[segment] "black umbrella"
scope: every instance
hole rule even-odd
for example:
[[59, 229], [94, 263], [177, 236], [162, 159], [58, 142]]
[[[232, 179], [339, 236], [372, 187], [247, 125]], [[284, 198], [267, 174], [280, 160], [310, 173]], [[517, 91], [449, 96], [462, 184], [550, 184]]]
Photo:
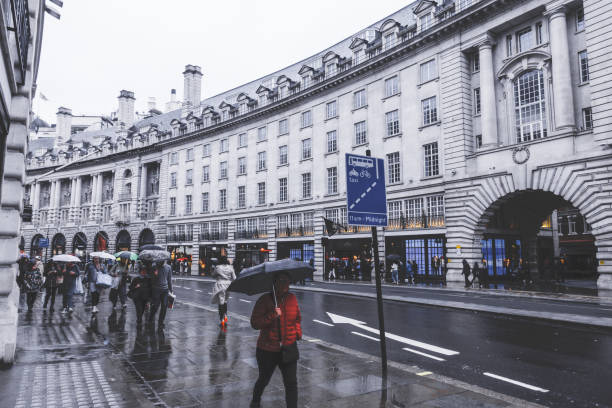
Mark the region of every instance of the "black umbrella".
[[166, 251], [162, 250], [145, 250], [140, 252], [139, 258], [144, 261], [156, 262], [163, 261], [170, 259], [170, 253]]
[[147, 244], [140, 247], [140, 251], [147, 250], [164, 250], [166, 249], [162, 247], [157, 245], [151, 244]]
[[386, 258], [387, 260], [392, 262], [397, 261], [401, 261], [401, 256], [396, 254], [390, 254], [386, 256]]
[[231, 283], [228, 289], [230, 291], [243, 293], [251, 295], [268, 292], [272, 290], [274, 279], [277, 274], [284, 273], [288, 275], [291, 283], [295, 283], [308, 277], [312, 278], [314, 268], [307, 263], [290, 259], [284, 259], [276, 261], [267, 262], [248, 268], [242, 270], [239, 277]]

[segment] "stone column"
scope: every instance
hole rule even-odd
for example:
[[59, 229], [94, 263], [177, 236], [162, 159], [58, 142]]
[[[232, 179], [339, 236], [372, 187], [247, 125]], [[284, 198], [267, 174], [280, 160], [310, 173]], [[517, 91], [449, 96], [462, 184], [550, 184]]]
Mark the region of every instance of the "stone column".
[[81, 222], [82, 224], [82, 220], [80, 220], [81, 212], [81, 197], [82, 181], [81, 177], [77, 177], [76, 181], [75, 196], [74, 200], [75, 200], [74, 220], [77, 222]]
[[566, 12], [565, 7], [561, 7], [548, 11], [550, 24], [549, 24], [552, 61], [553, 94], [554, 102], [554, 113], [556, 129], [575, 129], [574, 105], [572, 89], [572, 82], [570, 68], [571, 61], [569, 51]]
[[495, 93], [495, 79], [493, 63], [493, 55], [492, 51], [493, 43], [490, 39], [487, 39], [479, 45], [480, 75], [481, 111], [482, 143], [482, 147], [492, 147], [498, 145], [497, 120], [497, 107]]
[[96, 174], [92, 175], [91, 187], [92, 195], [91, 199], [92, 209], [92, 214], [94, 219], [98, 219], [101, 218], [101, 213], [99, 214], [98, 215], [99, 207], [97, 199], [97, 188], [98, 176], [99, 175]]
[[314, 220], [313, 218], [314, 228], [314, 266], [316, 270], [313, 275], [314, 280], [319, 281], [323, 281], [325, 265], [325, 255], [322, 240], [324, 237], [325, 226], [323, 218], [324, 212], [323, 210], [317, 210], [314, 214]]
[[558, 226], [558, 210], [554, 210], [551, 216], [551, 225], [553, 244], [553, 249], [554, 257], [559, 257], [560, 255], [560, 244]]
[[141, 168], [140, 177], [140, 181], [139, 185], [140, 189], [140, 204], [138, 209], [134, 209], [137, 211], [141, 210], [140, 213], [146, 212], [146, 203], [147, 181], [147, 168], [146, 164], [142, 164]]
[[40, 182], [36, 182], [33, 186], [33, 191], [31, 191], [31, 203], [33, 210], [33, 212], [38, 210], [40, 206]]

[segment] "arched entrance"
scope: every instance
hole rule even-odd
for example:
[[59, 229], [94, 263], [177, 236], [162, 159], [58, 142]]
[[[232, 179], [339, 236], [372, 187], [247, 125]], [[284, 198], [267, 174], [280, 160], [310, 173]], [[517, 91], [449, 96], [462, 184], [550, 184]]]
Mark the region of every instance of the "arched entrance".
[[117, 252], [122, 251], [127, 251], [131, 250], [131, 237], [128, 231], [124, 230], [122, 230], [117, 234], [116, 241], [116, 250]]
[[475, 231], [475, 239], [480, 241], [482, 264], [487, 268], [489, 278], [493, 280], [504, 280], [517, 279], [521, 275], [540, 280], [560, 280], [571, 277], [595, 278], [597, 269], [595, 239], [590, 226], [583, 215], [568, 201], [554, 193], [538, 190], [526, 190], [508, 194], [492, 203], [480, 218]]
[[80, 257], [84, 257], [86, 253], [87, 245], [87, 239], [86, 235], [82, 232], [78, 232], [73, 238], [72, 245], [72, 253], [76, 256]]
[[64, 235], [60, 233], [58, 233], [54, 235], [54, 236], [51, 243], [52, 253], [52, 255], [63, 254], [67, 253], [66, 252], [66, 240]]
[[94, 251], [107, 251], [109, 248], [109, 238], [107, 233], [103, 231], [99, 231], [95, 236], [94, 241]]
[[152, 230], [147, 228], [145, 228], [145, 229], [141, 231], [139, 238], [139, 248], [145, 245], [150, 244], [154, 244], [155, 242], [155, 236]]
[[40, 247], [40, 240], [45, 238], [40, 234], [35, 234], [31, 241], [30, 256], [32, 258], [36, 256], [42, 256], [43, 248]]

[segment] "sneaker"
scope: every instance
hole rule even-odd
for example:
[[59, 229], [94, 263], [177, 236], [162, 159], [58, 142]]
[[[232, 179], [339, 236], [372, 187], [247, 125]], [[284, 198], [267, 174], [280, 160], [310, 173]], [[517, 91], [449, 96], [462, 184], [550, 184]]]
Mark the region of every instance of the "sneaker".
[[67, 308], [63, 308], [61, 311], [62, 314], [64, 314], [68, 312], [68, 309]]
[[98, 310], [97, 306], [93, 306], [92, 310], [92, 314], [93, 312], [94, 314], [98, 312]]
[[125, 310], [126, 308], [127, 310], [127, 304], [123, 304], [121, 308]]
[[71, 313], [74, 311], [72, 307], [70, 307], [69, 309], [68, 307], [68, 312]]

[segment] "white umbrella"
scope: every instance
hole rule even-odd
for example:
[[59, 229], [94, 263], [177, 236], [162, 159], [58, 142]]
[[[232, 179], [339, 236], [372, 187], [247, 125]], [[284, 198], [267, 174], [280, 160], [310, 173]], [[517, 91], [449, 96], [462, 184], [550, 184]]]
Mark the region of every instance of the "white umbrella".
[[104, 259], [110, 259], [115, 260], [115, 256], [111, 254], [105, 252], [99, 251], [95, 252], [91, 252], [90, 255], [89, 253], [90, 257], [96, 257]]
[[53, 256], [52, 260], [56, 262], [81, 262], [81, 259], [75, 256], [67, 254], [61, 254]]

